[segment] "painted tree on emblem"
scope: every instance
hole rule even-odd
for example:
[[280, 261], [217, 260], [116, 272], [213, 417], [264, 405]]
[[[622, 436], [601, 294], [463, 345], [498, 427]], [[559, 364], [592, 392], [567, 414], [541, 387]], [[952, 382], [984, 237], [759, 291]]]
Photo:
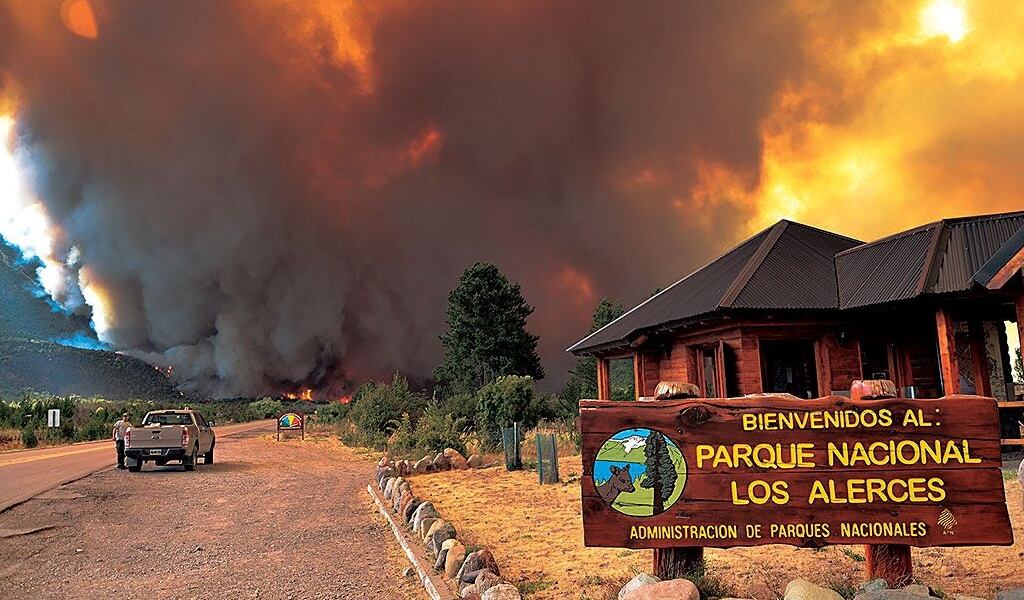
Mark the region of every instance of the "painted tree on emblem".
[[664, 504], [672, 494], [677, 480], [677, 474], [668, 449], [668, 445], [664, 435], [659, 432], [653, 431], [647, 437], [644, 449], [646, 469], [645, 477], [640, 486], [653, 489], [653, 514], [659, 514], [664, 512]]

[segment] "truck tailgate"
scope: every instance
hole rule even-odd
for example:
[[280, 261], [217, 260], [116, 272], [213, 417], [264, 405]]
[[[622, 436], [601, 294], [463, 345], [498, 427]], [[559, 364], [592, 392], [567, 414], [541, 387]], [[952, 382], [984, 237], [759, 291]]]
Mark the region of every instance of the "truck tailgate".
[[158, 426], [132, 427], [130, 435], [130, 449], [167, 448], [178, 447], [182, 446], [182, 425], [164, 425]]

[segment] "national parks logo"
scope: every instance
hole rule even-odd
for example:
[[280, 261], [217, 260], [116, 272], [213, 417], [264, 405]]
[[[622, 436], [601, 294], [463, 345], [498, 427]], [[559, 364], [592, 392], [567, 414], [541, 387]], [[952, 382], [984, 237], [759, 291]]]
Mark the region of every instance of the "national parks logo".
[[682, 493], [686, 477], [686, 463], [678, 446], [661, 432], [644, 428], [636, 428], [621, 431], [615, 434], [602, 445], [594, 462], [593, 475], [598, 494], [618, 512], [632, 516], [650, 516], [662, 513], [674, 504]]

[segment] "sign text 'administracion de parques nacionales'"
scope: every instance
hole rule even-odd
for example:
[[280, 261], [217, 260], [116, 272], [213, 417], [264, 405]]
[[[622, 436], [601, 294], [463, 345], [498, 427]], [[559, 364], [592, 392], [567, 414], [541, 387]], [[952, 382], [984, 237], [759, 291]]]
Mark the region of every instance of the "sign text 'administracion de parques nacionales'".
[[998, 412], [994, 399], [971, 396], [951, 396], [936, 400], [899, 399], [856, 401], [836, 396], [803, 401], [789, 396], [766, 395], [742, 398], [639, 402], [581, 401], [584, 475], [581, 482], [586, 545], [640, 548], [700, 546], [723, 547], [781, 543], [812, 547], [827, 544], [906, 544], [914, 546], [1012, 544], [1012, 536], [1000, 470]]

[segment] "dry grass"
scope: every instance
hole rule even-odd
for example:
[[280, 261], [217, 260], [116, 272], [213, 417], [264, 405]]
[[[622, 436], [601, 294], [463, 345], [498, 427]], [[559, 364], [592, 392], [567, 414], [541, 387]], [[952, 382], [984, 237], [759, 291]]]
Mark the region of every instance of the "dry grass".
[[[602, 599], [614, 598], [620, 586], [637, 572], [651, 569], [651, 552], [609, 548], [587, 548], [583, 546], [579, 483], [573, 477], [581, 472], [580, 457], [560, 457], [560, 473], [565, 484], [539, 486], [534, 471], [506, 472], [502, 467], [414, 476], [412, 486], [418, 496], [431, 500], [446, 519], [451, 519], [464, 543], [488, 547], [493, 552], [506, 578], [519, 585], [529, 598], [573, 598]], [[732, 596], [778, 599], [789, 580], [799, 577], [836, 587], [865, 579], [863, 547], [835, 546], [820, 550], [800, 549], [784, 546], [707, 550], [709, 571], [723, 582]], [[915, 576], [948, 594], [957, 593], [993, 598], [996, 590], [1024, 586], [1024, 571], [1021, 566], [1024, 555], [1024, 513], [1019, 482], [1009, 479], [1005, 484], [1016, 541], [1012, 547], [933, 548], [914, 550]]]

